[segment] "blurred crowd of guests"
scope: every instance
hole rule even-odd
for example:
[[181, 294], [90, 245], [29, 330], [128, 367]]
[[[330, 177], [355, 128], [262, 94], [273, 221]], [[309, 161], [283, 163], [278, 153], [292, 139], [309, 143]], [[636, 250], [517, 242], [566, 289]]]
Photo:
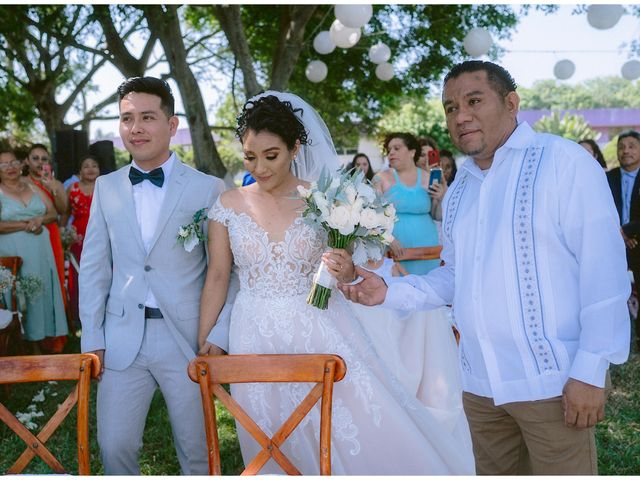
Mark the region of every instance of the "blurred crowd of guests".
[[[81, 160], [77, 173], [63, 183], [54, 177], [48, 147], [35, 143], [26, 152], [4, 148], [0, 153], [0, 256], [19, 256], [23, 259], [22, 274], [35, 274], [43, 281], [43, 293], [28, 304], [23, 321], [24, 337], [33, 352], [51, 353], [62, 352], [67, 334], [79, 327], [78, 300], [78, 271], [95, 182], [100, 173], [99, 160], [89, 155]], [[440, 221], [442, 217], [441, 203], [448, 188], [455, 179], [457, 171], [456, 161], [452, 152], [439, 148], [431, 137], [418, 137], [408, 132], [394, 132], [385, 137], [383, 147], [387, 162], [378, 172], [374, 172], [369, 157], [363, 153], [356, 154], [345, 169], [359, 169], [396, 207], [398, 218], [393, 234], [395, 239], [390, 249], [392, 256], [402, 256], [407, 248], [436, 246], [441, 244]], [[634, 130], [618, 135], [617, 158], [620, 166], [607, 171], [607, 165], [598, 144], [593, 139], [584, 139], [577, 142], [589, 152], [605, 171], [620, 218], [621, 230], [627, 249], [629, 267], [636, 286], [640, 280], [640, 185], [637, 174], [640, 167], [640, 134]], [[404, 260], [399, 263], [400, 273], [424, 274], [440, 265], [438, 260]], [[246, 174], [242, 185], [252, 184], [253, 179]], [[640, 331], [640, 322], [636, 316], [636, 332]]]
[[73, 333], [79, 326], [78, 305], [77, 273], [82, 249], [82, 240], [86, 230], [95, 181], [100, 174], [99, 160], [91, 156], [84, 157], [78, 166], [78, 173], [64, 184], [55, 177], [48, 148], [41, 144], [34, 144], [28, 150], [22, 151], [3, 147], [0, 151], [0, 257], [19, 256], [23, 262], [19, 275], [34, 275], [42, 281], [42, 293], [26, 302], [22, 318], [23, 338], [28, 346], [27, 351], [34, 353], [61, 353], [64, 347], [69, 333]]

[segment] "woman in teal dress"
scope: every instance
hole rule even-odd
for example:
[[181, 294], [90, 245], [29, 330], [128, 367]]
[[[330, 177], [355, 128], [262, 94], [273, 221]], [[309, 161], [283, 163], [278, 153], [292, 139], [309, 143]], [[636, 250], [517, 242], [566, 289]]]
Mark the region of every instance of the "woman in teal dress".
[[[411, 133], [391, 133], [385, 140], [384, 147], [387, 153], [390, 169], [377, 174], [374, 182], [380, 190], [395, 206], [398, 218], [393, 231], [395, 240], [391, 247], [393, 255], [401, 255], [404, 248], [434, 246], [438, 245], [438, 232], [430, 212], [440, 206], [433, 200], [428, 192], [428, 175], [423, 175], [424, 171], [416, 166], [416, 162], [419, 158], [421, 150], [417, 140]], [[424, 274], [439, 266], [440, 260], [412, 260], [400, 262], [402, 266], [408, 273], [417, 274]]]
[[66, 336], [68, 332], [66, 316], [48, 231], [43, 225], [57, 214], [47, 198], [20, 176], [21, 162], [17, 160], [13, 152], [4, 151], [0, 153], [0, 256], [20, 256], [23, 262], [20, 272], [22, 276], [30, 274], [39, 277], [43, 284], [43, 293], [27, 303], [26, 316], [23, 320], [25, 339], [31, 342], [35, 353], [41, 352], [38, 343], [48, 337]]

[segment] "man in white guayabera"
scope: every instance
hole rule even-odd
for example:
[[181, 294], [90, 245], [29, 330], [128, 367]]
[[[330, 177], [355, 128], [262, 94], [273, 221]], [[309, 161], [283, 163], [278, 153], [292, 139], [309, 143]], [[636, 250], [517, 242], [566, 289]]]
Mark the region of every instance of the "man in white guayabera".
[[461, 334], [459, 355], [463, 378], [464, 408], [471, 428], [477, 474], [597, 474], [594, 425], [604, 417], [605, 380], [610, 362], [621, 364], [628, 358], [630, 334], [627, 305], [630, 287], [626, 271], [625, 249], [613, 200], [603, 171], [578, 144], [550, 134], [535, 133], [527, 123], [517, 121], [519, 98], [514, 80], [504, 68], [489, 62], [469, 61], [454, 66], [444, 80], [443, 103], [450, 135], [457, 148], [469, 155], [444, 198], [442, 266], [426, 275], [384, 279], [362, 269], [357, 269], [363, 280], [355, 286], [340, 286], [350, 300], [369, 305], [379, 304], [400, 310], [427, 309], [453, 303], [457, 327]]

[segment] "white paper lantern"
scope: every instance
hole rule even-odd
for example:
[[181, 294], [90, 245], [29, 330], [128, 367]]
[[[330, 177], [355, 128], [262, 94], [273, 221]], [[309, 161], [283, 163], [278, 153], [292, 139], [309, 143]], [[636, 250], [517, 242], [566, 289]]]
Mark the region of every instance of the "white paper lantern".
[[350, 48], [357, 44], [360, 38], [361, 34], [360, 28], [352, 28], [344, 26], [337, 18], [332, 24], [330, 28], [330, 36], [335, 45], [341, 48]]
[[344, 25], [351, 28], [359, 28], [368, 23], [372, 16], [373, 11], [372, 5], [360, 4], [339, 4], [341, 5], [336, 5], [334, 10], [336, 18]]
[[621, 69], [621, 73], [624, 78], [628, 80], [634, 80], [640, 77], [640, 61], [636, 60], [630, 60], [623, 65]]
[[480, 57], [488, 52], [493, 43], [491, 35], [486, 29], [478, 27], [470, 30], [464, 38], [463, 45], [468, 54], [473, 57]]
[[378, 64], [389, 61], [391, 54], [390, 48], [386, 44], [379, 42], [371, 47], [369, 51], [369, 58], [373, 63]]
[[394, 76], [394, 72], [393, 67], [390, 63], [385, 62], [378, 65], [375, 70], [375, 74], [377, 78], [383, 81], [387, 81], [391, 80]]
[[565, 80], [571, 77], [575, 72], [575, 66], [573, 62], [569, 60], [565, 59], [557, 62], [554, 67], [554, 73], [555, 77], [561, 80]]
[[313, 43], [313, 47], [317, 53], [324, 55], [332, 53], [335, 50], [336, 46], [332, 39], [329, 31], [322, 31], [315, 36]]
[[611, 28], [616, 25], [625, 11], [622, 5], [617, 4], [601, 5], [594, 5], [589, 6], [587, 10], [587, 20], [592, 27], [603, 30]]
[[317, 83], [322, 81], [326, 78], [328, 71], [327, 65], [323, 61], [319, 60], [312, 60], [307, 66], [305, 70], [305, 74], [308, 80], [312, 82]]

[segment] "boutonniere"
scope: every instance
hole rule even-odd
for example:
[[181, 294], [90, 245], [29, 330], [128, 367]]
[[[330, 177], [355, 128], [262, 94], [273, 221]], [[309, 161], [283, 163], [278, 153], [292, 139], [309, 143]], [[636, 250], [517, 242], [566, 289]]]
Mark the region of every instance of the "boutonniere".
[[207, 210], [205, 207], [195, 212], [193, 216], [193, 221], [185, 225], [183, 225], [178, 229], [177, 242], [182, 245], [187, 252], [191, 252], [195, 246], [197, 246], [200, 242], [205, 240], [205, 236], [202, 231], [201, 225], [205, 218]]

